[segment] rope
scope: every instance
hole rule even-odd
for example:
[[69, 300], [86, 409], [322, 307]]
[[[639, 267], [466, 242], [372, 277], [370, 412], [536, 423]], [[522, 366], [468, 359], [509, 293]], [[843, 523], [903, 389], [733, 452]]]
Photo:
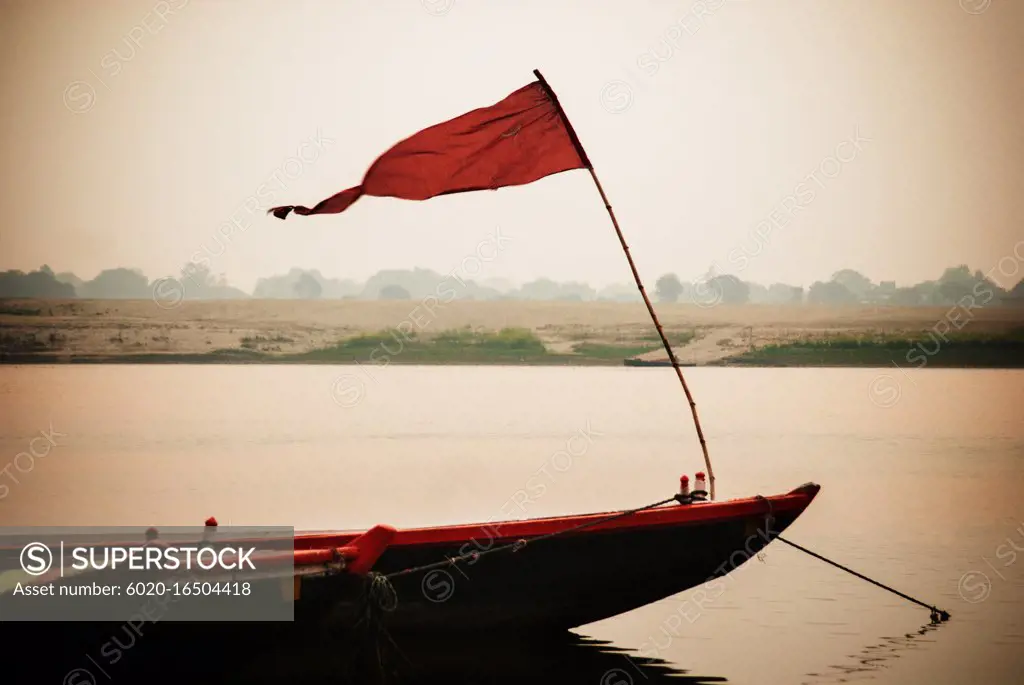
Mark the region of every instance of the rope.
[[406, 569], [387, 574], [384, 578], [389, 579], [424, 571], [451, 566], [468, 561], [475, 561], [485, 555], [506, 551], [517, 552], [529, 544], [592, 527], [647, 510], [652, 509], [677, 500], [673, 497], [641, 507], [623, 511], [569, 528], [535, 537], [529, 540], [523, 539], [486, 550], [470, 552], [453, 557], [447, 557], [445, 560]]
[[368, 574], [368, 582], [365, 591], [368, 601], [381, 610], [388, 613], [392, 612], [397, 608], [398, 602], [397, 594], [387, 577], [379, 573], [372, 572]]
[[[949, 620], [950, 614], [946, 611], [939, 609], [935, 605], [930, 605], [836, 562], [829, 559], [798, 544], [784, 538], [779, 534], [774, 538], [784, 543], [811, 556], [842, 570], [911, 602], [930, 610], [932, 623], [937, 623]], [[768, 512], [766, 516], [766, 522], [774, 520], [772, 502], [761, 495], [757, 495], [758, 499], [764, 500], [768, 506]], [[766, 531], [770, 536], [770, 522]]]
[[348, 670], [352, 682], [365, 682], [369, 677], [375, 682], [387, 682], [400, 661], [409, 662], [388, 631], [384, 619], [384, 614], [392, 612], [398, 607], [398, 599], [394, 588], [384, 575], [371, 571], [365, 578], [358, 606], [358, 618], [351, 627], [356, 637], [354, 641], [355, 648]]

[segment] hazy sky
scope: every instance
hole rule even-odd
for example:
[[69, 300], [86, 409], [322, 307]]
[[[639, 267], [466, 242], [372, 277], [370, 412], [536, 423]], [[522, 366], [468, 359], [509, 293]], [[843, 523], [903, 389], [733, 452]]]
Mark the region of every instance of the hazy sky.
[[[498, 256], [481, 267], [477, 278], [584, 280], [596, 285], [630, 281], [629, 270], [588, 173], [571, 171], [523, 187], [443, 197], [424, 202], [366, 197], [342, 215], [275, 219], [262, 213], [271, 204], [311, 204], [358, 182], [377, 154], [417, 130], [502, 98], [543, 72], [558, 94], [605, 186], [643, 276], [651, 283], [668, 270], [690, 279], [713, 266], [747, 280], [807, 285], [845, 266], [904, 284], [938, 276], [945, 266], [961, 261], [987, 272], [1024, 237], [1024, 3], [1017, 0], [716, 0], [671, 2], [418, 0], [341, 2], [332, 0], [1, 0], [3, 220], [0, 230], [0, 268], [33, 269], [44, 263], [89, 279], [106, 266], [138, 266], [151, 278], [174, 274], [186, 260], [204, 258], [235, 285], [250, 289], [257, 277], [300, 266], [359, 281], [382, 268], [429, 267], [447, 274], [499, 229], [507, 240]], [[217, 241], [233, 215], [241, 227]], [[1005, 287], [1024, 276], [1024, 264], [1014, 279], [995, 274]]]

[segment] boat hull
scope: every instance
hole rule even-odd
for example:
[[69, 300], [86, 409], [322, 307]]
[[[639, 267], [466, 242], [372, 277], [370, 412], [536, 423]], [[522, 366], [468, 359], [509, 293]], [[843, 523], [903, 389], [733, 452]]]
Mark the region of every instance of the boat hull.
[[[769, 498], [670, 506], [642, 512], [600, 526], [530, 542], [534, 538], [594, 521], [602, 515], [451, 528], [401, 531], [373, 568], [376, 573], [390, 574], [478, 551], [476, 559], [390, 578], [398, 604], [382, 616], [391, 631], [564, 630], [611, 617], [719, 578], [749, 560], [796, 519], [818, 492], [818, 485], [808, 484], [786, 495]], [[360, 579], [338, 575], [302, 579], [295, 620], [348, 622], [363, 607], [353, 601]], [[325, 544], [323, 539], [311, 535], [295, 544]], [[516, 551], [493, 551], [519, 541], [527, 543]]]

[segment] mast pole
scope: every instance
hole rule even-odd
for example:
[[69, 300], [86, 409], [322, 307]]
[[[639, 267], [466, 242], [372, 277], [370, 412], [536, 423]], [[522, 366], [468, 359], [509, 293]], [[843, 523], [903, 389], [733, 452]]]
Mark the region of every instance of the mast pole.
[[689, 405], [706, 466], [708, 478], [710, 499], [715, 500], [715, 479], [706, 443], [700, 423], [695, 402], [683, 375], [678, 360], [666, 335], [644, 286], [612, 207], [591, 163], [572, 125], [564, 111], [556, 95], [538, 69], [533, 72], [556, 108], [570, 136], [571, 140], [592, 178], [608, 213], [640, 293], [686, 396]]

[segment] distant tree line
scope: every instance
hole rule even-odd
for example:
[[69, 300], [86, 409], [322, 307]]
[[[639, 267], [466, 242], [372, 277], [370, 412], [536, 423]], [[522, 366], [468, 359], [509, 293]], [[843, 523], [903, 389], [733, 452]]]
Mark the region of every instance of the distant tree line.
[[[223, 274], [215, 277], [205, 265], [188, 263], [176, 277], [149, 280], [141, 270], [121, 267], [102, 271], [88, 282], [69, 272], [55, 273], [47, 264], [29, 273], [13, 270], [0, 272], [0, 298], [72, 299], [143, 299], [175, 293], [188, 300], [263, 299], [348, 299], [419, 300], [432, 296], [443, 302], [459, 299], [492, 300], [601, 301], [634, 302], [641, 299], [633, 284], [614, 284], [599, 290], [580, 282], [557, 282], [543, 277], [519, 286], [503, 279], [490, 279], [479, 282], [448, 276], [426, 269], [380, 271], [366, 281], [327, 278], [318, 271], [293, 268], [286, 273], [258, 279], [252, 294], [230, 286]], [[851, 268], [837, 271], [828, 282], [815, 282], [808, 288], [780, 283], [765, 285], [744, 281], [732, 274], [709, 275], [692, 281], [684, 281], [674, 274], [664, 274], [655, 283], [655, 296], [660, 302], [697, 304], [705, 307], [720, 304], [826, 305], [885, 304], [904, 306], [940, 306], [962, 304], [970, 297], [973, 306], [1024, 304], [1024, 279], [1007, 291], [980, 273], [962, 265], [946, 269], [938, 279], [900, 288], [892, 281], [875, 282]]]
[[1024, 278], [1008, 291], [978, 271], [971, 272], [967, 265], [946, 268], [938, 280], [926, 281], [907, 287], [897, 287], [894, 281], [873, 282], [867, 277], [853, 269], [844, 269], [835, 273], [829, 281], [816, 281], [808, 288], [778, 283], [769, 286], [743, 281], [733, 275], [709, 275], [691, 282], [683, 282], [674, 274], [665, 274], [656, 281], [655, 292], [658, 301], [693, 303], [706, 306], [717, 304], [806, 304], [831, 306], [865, 304], [881, 304], [899, 306], [991, 306], [1024, 304]]

